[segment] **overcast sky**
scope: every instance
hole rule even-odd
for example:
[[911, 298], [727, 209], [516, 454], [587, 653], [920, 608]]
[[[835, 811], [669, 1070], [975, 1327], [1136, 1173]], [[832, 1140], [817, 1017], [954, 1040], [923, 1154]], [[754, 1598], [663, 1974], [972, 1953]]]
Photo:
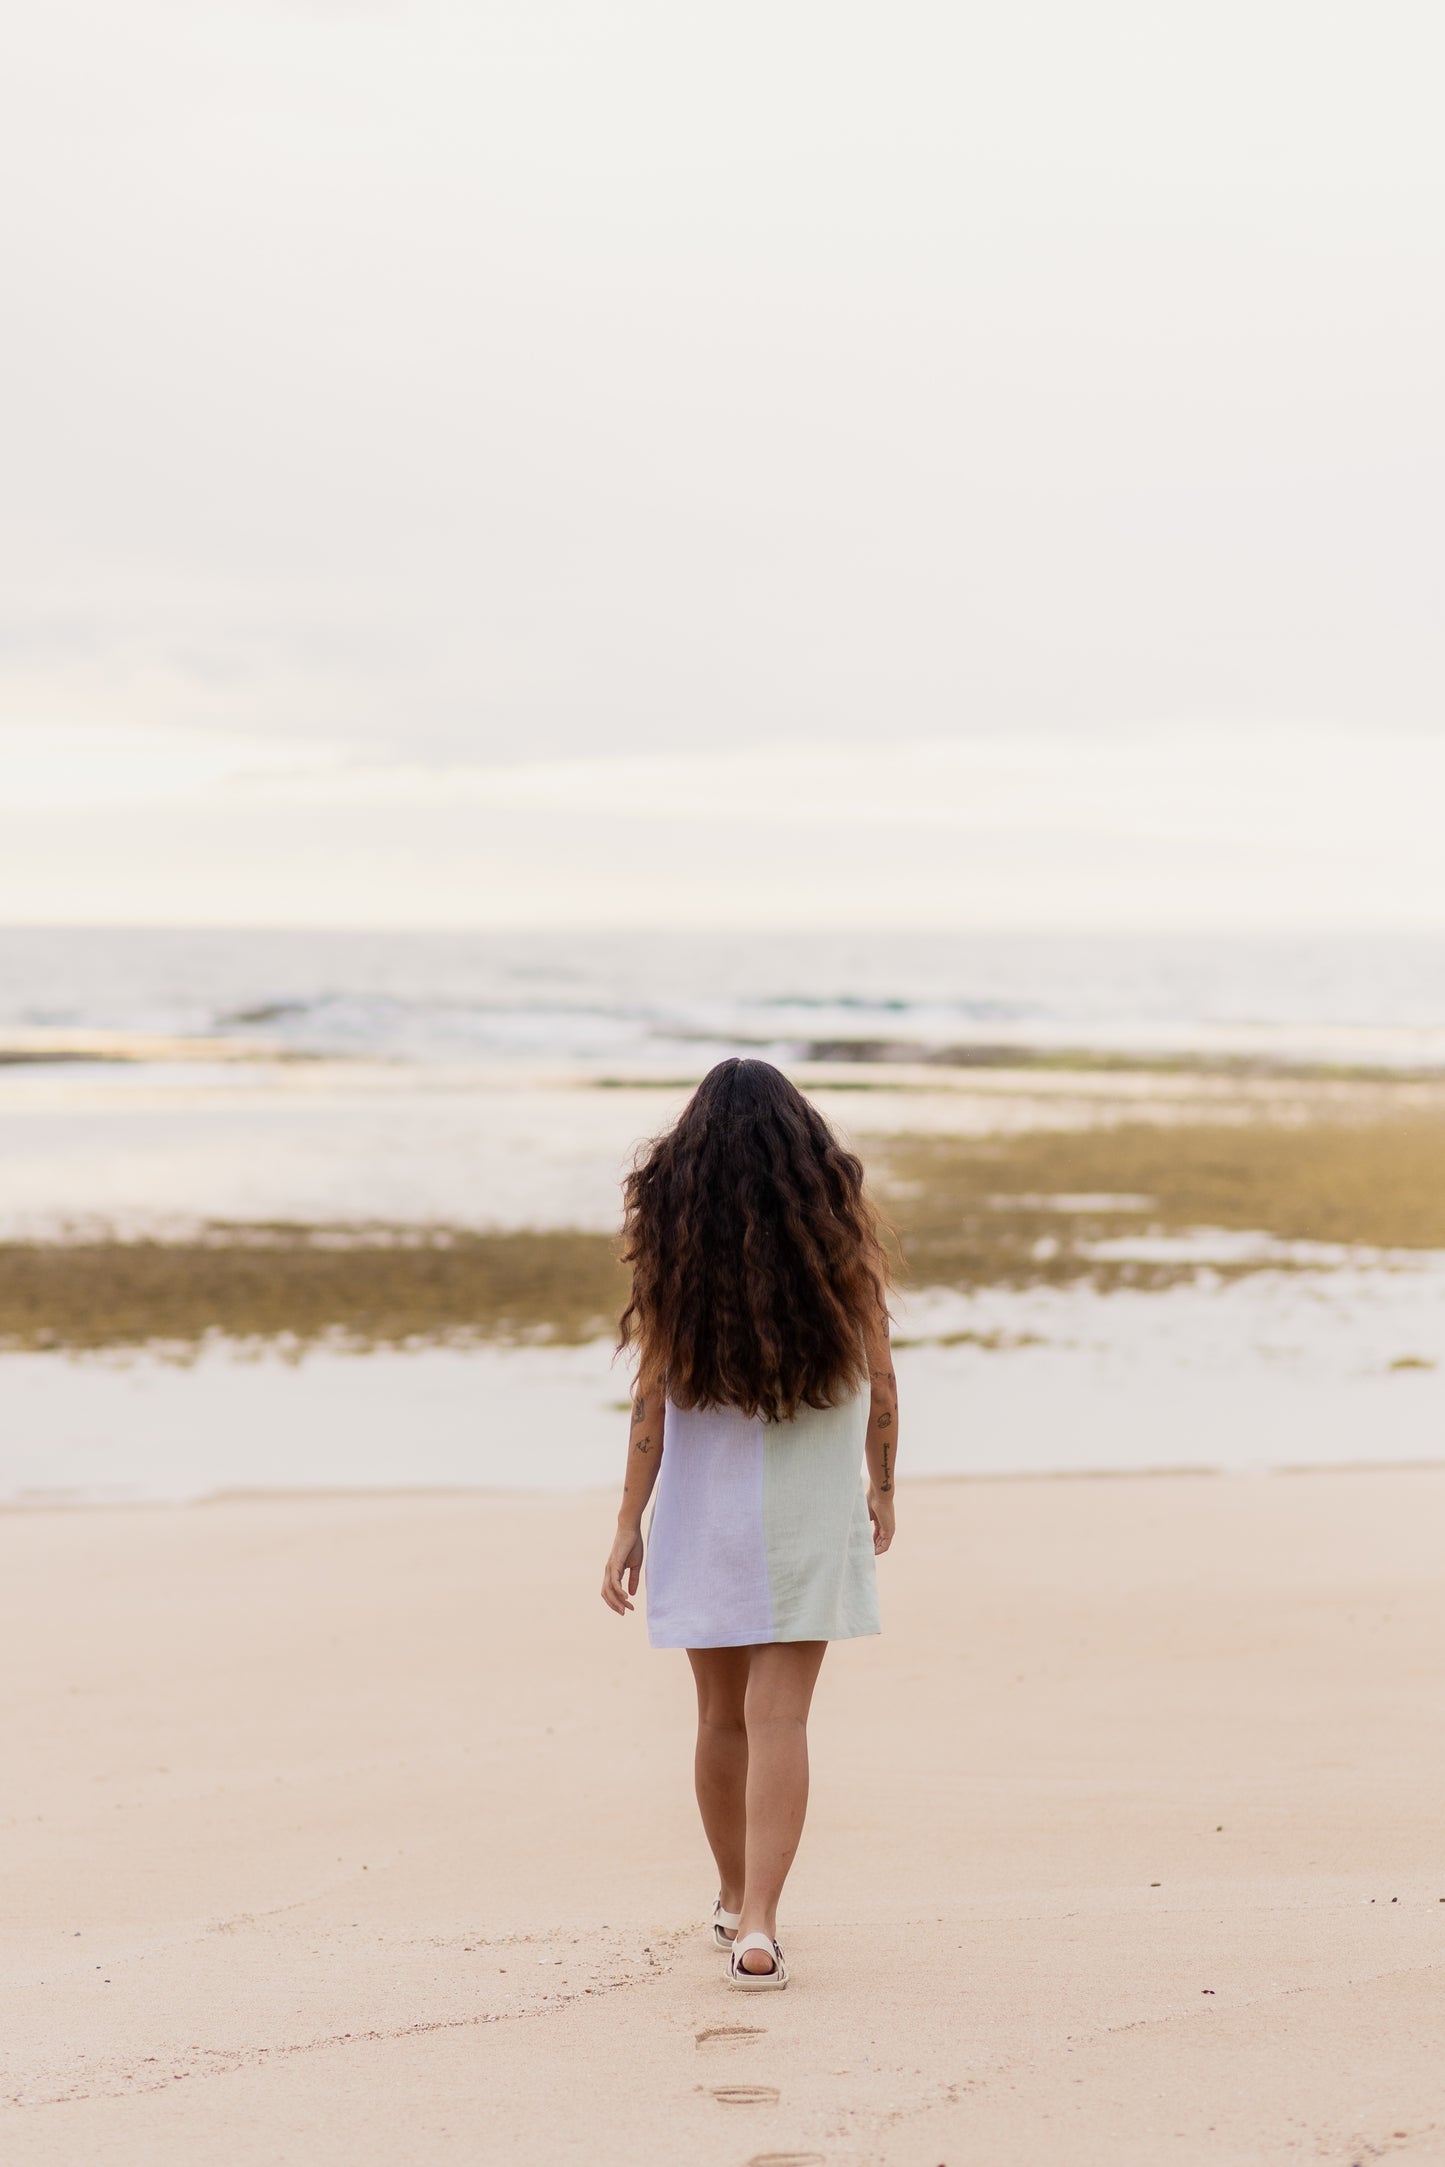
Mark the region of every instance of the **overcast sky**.
[[630, 0], [416, 0], [414, 5], [55, 0], [13, 18], [0, 59], [4, 485], [0, 492], [0, 917], [465, 922], [670, 917], [972, 923], [1445, 923], [1433, 819], [1445, 777], [1441, 596], [1445, 559], [1445, 133], [1438, 123], [1445, 25], [1437, 0], [1215, 0], [1213, 5]]

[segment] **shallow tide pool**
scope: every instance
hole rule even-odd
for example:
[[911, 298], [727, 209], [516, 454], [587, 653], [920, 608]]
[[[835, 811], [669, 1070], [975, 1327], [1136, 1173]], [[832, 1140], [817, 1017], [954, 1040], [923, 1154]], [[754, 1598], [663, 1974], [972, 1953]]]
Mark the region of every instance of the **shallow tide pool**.
[[[1006, 1476], [1203, 1467], [1232, 1471], [1445, 1459], [1445, 1262], [1433, 1255], [1407, 1267], [1291, 1272], [1142, 1293], [1043, 1288], [920, 1296], [900, 1305], [895, 1335], [902, 1407], [902, 1474]], [[17, 1505], [199, 1499], [233, 1492], [428, 1488], [585, 1489], [618, 1479], [625, 1436], [626, 1372], [603, 1343], [579, 1347], [439, 1348], [354, 1354], [320, 1347], [295, 1360], [214, 1343], [184, 1365], [153, 1355], [71, 1357], [45, 1353], [0, 1356], [0, 1502]]]

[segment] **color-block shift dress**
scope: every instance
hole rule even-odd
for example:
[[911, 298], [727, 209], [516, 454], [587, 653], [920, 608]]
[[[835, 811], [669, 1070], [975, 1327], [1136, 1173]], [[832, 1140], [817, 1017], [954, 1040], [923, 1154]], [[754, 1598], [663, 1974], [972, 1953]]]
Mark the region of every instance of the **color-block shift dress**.
[[875, 1559], [861, 1471], [870, 1395], [864, 1391], [826, 1410], [803, 1407], [792, 1421], [773, 1424], [728, 1408], [683, 1410], [666, 1403], [662, 1459], [646, 1548], [646, 1595], [649, 1640], [652, 1646], [701, 1648], [857, 1637], [879, 1633]]

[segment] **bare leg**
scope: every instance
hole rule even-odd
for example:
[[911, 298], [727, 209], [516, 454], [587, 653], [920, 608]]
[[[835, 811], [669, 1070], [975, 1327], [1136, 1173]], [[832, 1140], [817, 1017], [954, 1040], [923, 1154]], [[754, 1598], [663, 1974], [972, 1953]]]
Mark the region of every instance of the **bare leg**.
[[749, 1758], [745, 1705], [751, 1650], [746, 1646], [688, 1651], [697, 1690], [698, 1728], [695, 1761], [695, 1788], [704, 1830], [718, 1868], [722, 1908], [735, 1913], [742, 1907], [745, 1870], [746, 1804]]
[[[800, 1840], [808, 1797], [807, 1720], [813, 1691], [827, 1645], [826, 1641], [765, 1644], [752, 1648], [745, 1695], [747, 1754], [746, 1811], [746, 1882], [739, 1936], [759, 1931], [775, 1939], [777, 1904]], [[770, 1957], [752, 1951], [740, 1960], [743, 1969], [764, 1974], [773, 1967]]]

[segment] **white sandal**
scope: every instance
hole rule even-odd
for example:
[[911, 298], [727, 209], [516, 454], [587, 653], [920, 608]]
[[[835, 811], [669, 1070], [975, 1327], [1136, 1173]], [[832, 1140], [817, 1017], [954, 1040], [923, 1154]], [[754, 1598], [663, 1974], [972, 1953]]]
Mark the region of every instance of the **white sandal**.
[[[781, 1990], [789, 1983], [787, 1969], [779, 1943], [759, 1931], [732, 1943], [728, 1974], [730, 1984], [745, 1990]], [[770, 1953], [773, 1959], [772, 1969], [765, 1973], [756, 1973], [741, 1969], [739, 1957], [754, 1950]]]
[[723, 1909], [720, 1895], [714, 1904], [712, 1922], [714, 1941], [720, 1949], [730, 1953], [734, 1945], [734, 1939], [742, 1913], [731, 1913]]

